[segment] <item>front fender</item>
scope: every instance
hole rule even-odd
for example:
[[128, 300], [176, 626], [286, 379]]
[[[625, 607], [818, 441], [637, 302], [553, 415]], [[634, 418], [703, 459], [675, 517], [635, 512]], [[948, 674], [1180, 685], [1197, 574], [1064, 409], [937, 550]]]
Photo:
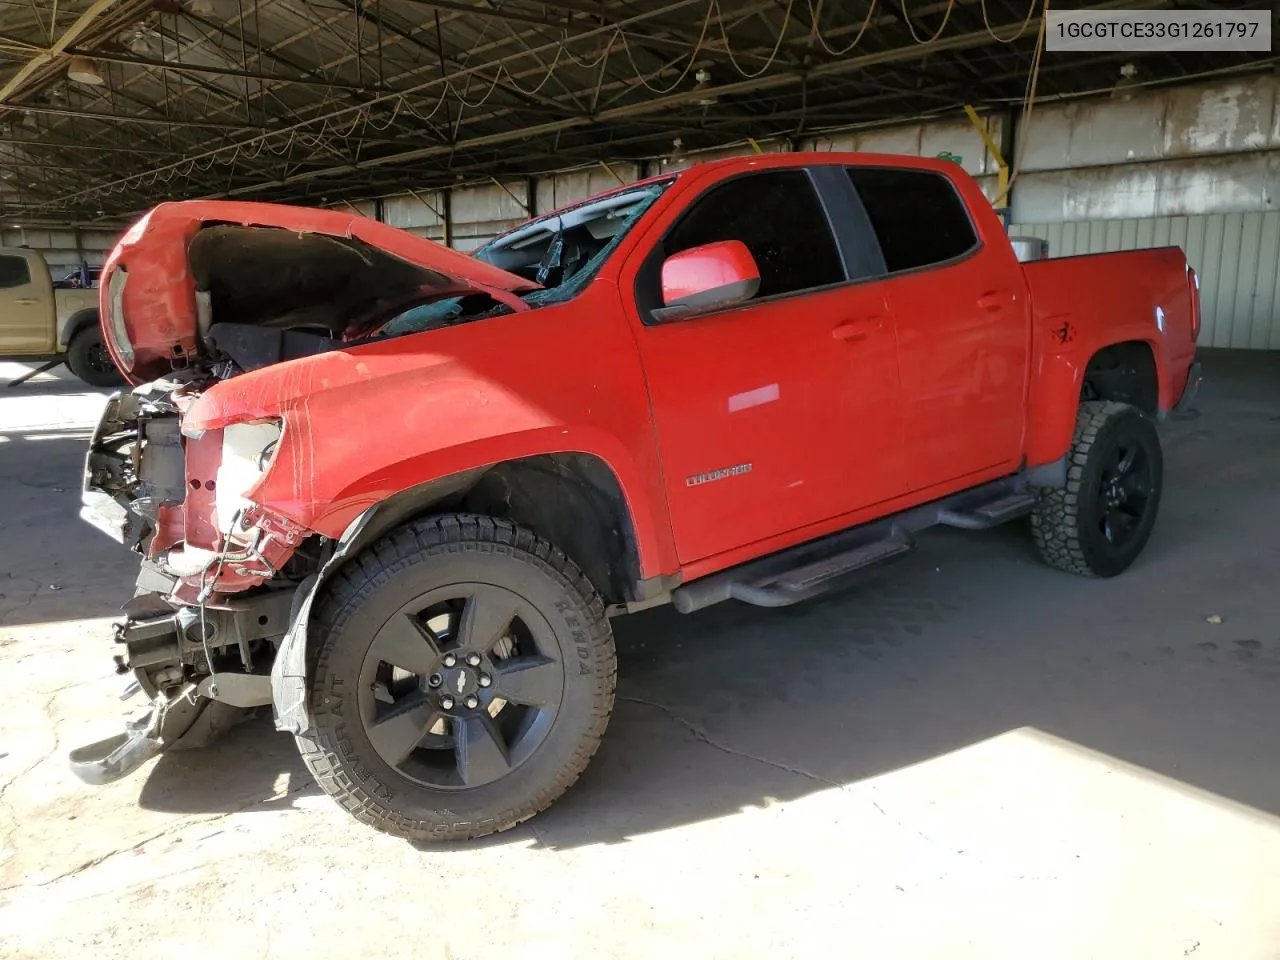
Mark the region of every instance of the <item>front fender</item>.
[[310, 622], [314, 600], [332, 577], [348, 560], [401, 521], [429, 504], [471, 487], [483, 471], [475, 470], [444, 478], [420, 486], [402, 496], [372, 506], [356, 517], [338, 539], [334, 552], [320, 570], [300, 584], [295, 594], [290, 617], [290, 625], [273, 662], [271, 677], [272, 696], [277, 729], [306, 737], [310, 728], [310, 715], [308, 711]]
[[299, 586], [294, 602], [290, 625], [273, 662], [271, 674], [271, 688], [276, 729], [301, 737], [309, 737], [311, 728], [311, 719], [307, 701], [309, 685], [308, 669], [309, 629], [311, 612], [315, 598], [326, 583], [344, 563], [377, 535], [378, 529], [374, 522], [379, 507], [372, 507], [355, 520], [342, 536], [333, 554], [318, 573]]
[[674, 560], [644, 376], [629, 331], [594, 312], [568, 309], [571, 305], [494, 318], [293, 360], [250, 372], [210, 387], [184, 414], [182, 430], [189, 437], [251, 420], [280, 419], [284, 427], [268, 469], [244, 497], [311, 531], [336, 540], [364, 510], [424, 483], [476, 468], [536, 455], [582, 452], [603, 461], [616, 477], [634, 524], [641, 573], [645, 578], [671, 572]]

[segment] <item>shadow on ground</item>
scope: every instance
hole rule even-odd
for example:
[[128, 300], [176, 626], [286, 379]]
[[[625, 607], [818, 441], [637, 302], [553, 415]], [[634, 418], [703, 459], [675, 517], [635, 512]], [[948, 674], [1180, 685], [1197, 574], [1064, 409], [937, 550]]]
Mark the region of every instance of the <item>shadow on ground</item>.
[[[1036, 560], [1025, 532], [1017, 525], [980, 535], [941, 530], [922, 537], [920, 551], [844, 593], [788, 610], [766, 611], [729, 603], [686, 618], [664, 608], [614, 622], [621, 662], [617, 710], [600, 752], [578, 785], [543, 816], [495, 842], [529, 838], [553, 848], [612, 842], [899, 770], [1012, 729], [1030, 726], [1274, 814], [1280, 814], [1280, 770], [1271, 761], [1280, 713], [1280, 597], [1275, 589], [1280, 509], [1273, 491], [1280, 466], [1280, 357], [1211, 355], [1200, 418], [1165, 427], [1167, 485], [1160, 523], [1146, 553], [1127, 575], [1104, 582], [1049, 571]], [[294, 792], [315, 792], [291, 741], [263, 720], [242, 726], [211, 749], [164, 755], [149, 772], [140, 799], [145, 807], [186, 812], [270, 808]]]

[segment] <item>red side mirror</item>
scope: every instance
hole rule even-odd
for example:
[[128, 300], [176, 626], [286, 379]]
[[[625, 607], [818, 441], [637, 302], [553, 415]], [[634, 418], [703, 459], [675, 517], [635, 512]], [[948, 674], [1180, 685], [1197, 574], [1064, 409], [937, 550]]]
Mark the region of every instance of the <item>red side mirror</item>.
[[747, 247], [741, 241], [728, 240], [703, 245], [679, 252], [666, 259], [662, 267], [662, 281], [663, 307], [654, 311], [655, 318], [661, 321], [677, 320], [734, 306], [751, 299], [759, 289], [760, 279], [759, 269]]

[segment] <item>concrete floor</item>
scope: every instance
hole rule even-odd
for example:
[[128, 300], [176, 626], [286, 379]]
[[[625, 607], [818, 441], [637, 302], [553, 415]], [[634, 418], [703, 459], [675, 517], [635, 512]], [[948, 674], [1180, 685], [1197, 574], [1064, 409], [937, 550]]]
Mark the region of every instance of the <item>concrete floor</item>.
[[762, 957], [1259, 958], [1280, 956], [1280, 582], [1280, 356], [1209, 355], [1201, 418], [1165, 427], [1168, 491], [1149, 549], [1125, 577], [1097, 583], [1039, 566], [1023, 529], [926, 534], [918, 553], [842, 595], [778, 613], [729, 604], [687, 618], [665, 609], [615, 622], [621, 660], [619, 705], [602, 749], [578, 787], [533, 823], [487, 842], [453, 847], [412, 846], [360, 828], [317, 792], [288, 739], [263, 723], [242, 727], [213, 749], [162, 756], [128, 780], [97, 790], [75, 782], [63, 761], [68, 748], [111, 732], [130, 706], [116, 700], [105, 623], [133, 582], [133, 557], [75, 518], [83, 442], [102, 395], [54, 380], [0, 392], [0, 875], [0, 956], [164, 957], [193, 950], [201, 957]]

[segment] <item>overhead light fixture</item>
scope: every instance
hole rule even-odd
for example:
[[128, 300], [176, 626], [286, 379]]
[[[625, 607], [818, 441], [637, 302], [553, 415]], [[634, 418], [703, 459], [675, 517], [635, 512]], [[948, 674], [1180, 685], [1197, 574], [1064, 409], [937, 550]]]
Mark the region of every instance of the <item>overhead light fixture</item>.
[[97, 86], [104, 84], [104, 79], [93, 60], [83, 56], [73, 56], [68, 63], [67, 72], [68, 79], [77, 83]]
[[685, 157], [683, 141], [681, 137], [677, 136], [672, 139], [672, 149], [670, 154], [661, 161], [665, 165], [672, 165], [679, 164]]
[[1139, 84], [1137, 80], [1138, 68], [1134, 63], [1126, 63], [1120, 67], [1120, 78], [1112, 89], [1111, 94], [1111, 100], [1130, 100]]
[[150, 54], [152, 50], [150, 42], [144, 30], [140, 27], [126, 43], [129, 50], [136, 55], [143, 56]]
[[695, 76], [696, 83], [693, 89], [694, 93], [701, 95], [695, 98], [694, 103], [701, 106], [710, 106], [718, 103], [718, 96], [711, 89], [711, 72], [705, 68], [701, 68], [696, 71]]
[[187, 7], [189, 11], [194, 14], [207, 16], [214, 13], [214, 5], [212, 0], [189, 0]]

